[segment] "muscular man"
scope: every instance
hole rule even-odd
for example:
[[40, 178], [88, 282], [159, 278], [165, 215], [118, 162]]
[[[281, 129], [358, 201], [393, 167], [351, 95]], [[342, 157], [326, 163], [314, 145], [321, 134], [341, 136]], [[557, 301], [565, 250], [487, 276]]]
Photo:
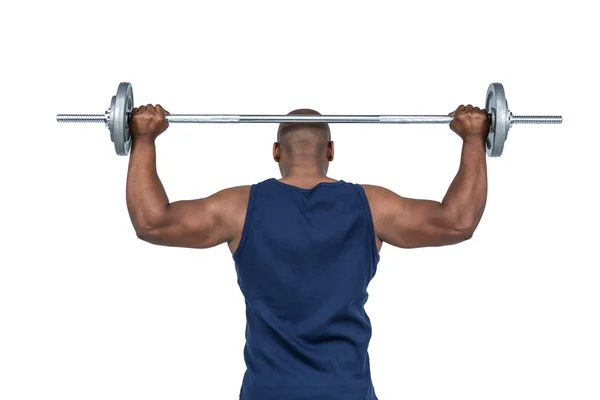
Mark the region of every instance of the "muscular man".
[[[367, 286], [375, 274], [382, 242], [404, 248], [451, 245], [470, 239], [484, 212], [487, 194], [486, 152], [484, 142], [489, 129], [488, 112], [469, 105], [456, 108], [451, 127], [463, 140], [462, 155], [458, 172], [442, 202], [404, 198], [383, 187], [355, 184], [327, 177], [328, 166], [334, 157], [334, 147], [328, 125], [319, 123], [288, 123], [279, 125], [273, 156], [281, 171], [282, 179], [270, 178], [254, 185], [229, 188], [198, 200], [170, 202], [156, 172], [155, 139], [169, 127], [164, 116], [169, 113], [159, 105], [146, 105], [133, 110], [130, 125], [133, 141], [127, 181], [127, 206], [138, 237], [152, 244], [206, 249], [227, 242], [233, 257], [240, 287], [245, 298], [247, 326], [244, 356], [247, 367], [239, 394], [242, 400], [377, 400], [372, 383], [367, 349], [371, 335], [370, 321], [363, 307], [368, 298]], [[292, 113], [317, 113], [311, 110], [297, 110]]]

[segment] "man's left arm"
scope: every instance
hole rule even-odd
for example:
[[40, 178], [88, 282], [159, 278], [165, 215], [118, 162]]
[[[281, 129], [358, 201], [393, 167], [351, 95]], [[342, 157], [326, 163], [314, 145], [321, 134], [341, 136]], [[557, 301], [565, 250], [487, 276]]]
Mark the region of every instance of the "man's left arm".
[[129, 214], [138, 237], [147, 242], [159, 245], [195, 248], [208, 248], [224, 243], [232, 243], [239, 235], [244, 221], [249, 192], [249, 186], [236, 187], [223, 190], [205, 198], [194, 200], [170, 202], [157, 173], [155, 139], [168, 128], [168, 124], [164, 116], [169, 114], [158, 105], [154, 107], [149, 105], [134, 109], [130, 122], [130, 129], [133, 139], [127, 178], [126, 197]]

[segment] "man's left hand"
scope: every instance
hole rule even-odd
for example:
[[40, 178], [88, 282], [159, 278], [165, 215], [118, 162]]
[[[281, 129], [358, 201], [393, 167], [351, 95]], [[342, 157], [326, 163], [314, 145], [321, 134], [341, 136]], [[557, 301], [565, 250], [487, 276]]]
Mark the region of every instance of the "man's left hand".
[[158, 136], [164, 132], [169, 126], [166, 116], [170, 114], [162, 106], [158, 104], [155, 106], [150, 104], [132, 109], [131, 117], [129, 121], [129, 127], [130, 133], [134, 141], [138, 140], [143, 141], [154, 142]]

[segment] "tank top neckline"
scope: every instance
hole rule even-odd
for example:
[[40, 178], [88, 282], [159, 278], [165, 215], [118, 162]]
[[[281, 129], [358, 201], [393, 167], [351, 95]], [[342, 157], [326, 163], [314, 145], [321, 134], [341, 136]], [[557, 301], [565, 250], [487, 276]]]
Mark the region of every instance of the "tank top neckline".
[[345, 183], [345, 181], [341, 180], [340, 180], [333, 182], [320, 182], [312, 188], [309, 189], [305, 188], [298, 187], [287, 183], [279, 181], [277, 178], [272, 178], [269, 180], [279, 185], [290, 188], [296, 190], [305, 192], [309, 192], [314, 190], [319, 187], [324, 186], [329, 187], [338, 186]]

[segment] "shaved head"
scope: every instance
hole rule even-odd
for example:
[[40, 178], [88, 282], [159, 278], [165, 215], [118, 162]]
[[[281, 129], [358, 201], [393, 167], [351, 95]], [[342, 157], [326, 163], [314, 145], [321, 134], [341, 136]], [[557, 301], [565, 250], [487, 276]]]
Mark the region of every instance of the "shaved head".
[[[331, 139], [331, 135], [329, 125], [325, 123], [316, 123], [312, 122], [300, 123], [284, 123], [280, 124], [277, 135], [277, 141], [282, 145], [282, 150], [289, 154], [315, 154], [321, 151], [325, 151], [328, 143]], [[309, 109], [297, 109], [287, 114], [290, 115], [306, 114], [310, 115], [321, 115], [317, 111]]]
[[[277, 136], [277, 141], [274, 145], [273, 154], [275, 161], [279, 163], [283, 177], [292, 169], [298, 170], [298, 165], [302, 171], [319, 171], [319, 173], [326, 173], [329, 162], [333, 160], [333, 144], [330, 129], [328, 123], [312, 122], [287, 122], [279, 125]], [[320, 115], [320, 113], [311, 109], [297, 109], [287, 114], [290, 115]]]

